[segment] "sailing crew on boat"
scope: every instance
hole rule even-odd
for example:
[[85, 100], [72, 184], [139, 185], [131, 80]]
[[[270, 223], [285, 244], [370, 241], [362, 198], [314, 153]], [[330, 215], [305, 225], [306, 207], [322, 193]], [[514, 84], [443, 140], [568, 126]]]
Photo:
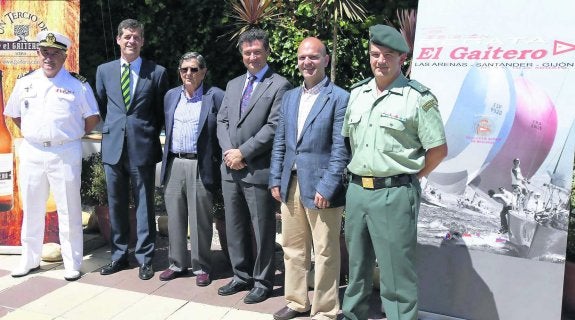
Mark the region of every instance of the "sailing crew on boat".
[[499, 187], [499, 192], [497, 193], [493, 190], [488, 190], [488, 195], [497, 202], [503, 205], [502, 209], [500, 213], [500, 220], [501, 228], [499, 229], [499, 233], [503, 234], [507, 233], [509, 229], [508, 222], [507, 218], [508, 218], [509, 211], [513, 208], [514, 198], [513, 194], [506, 190], [502, 187]]
[[511, 170], [511, 175], [513, 191], [516, 195], [516, 208], [525, 208], [529, 199], [529, 191], [526, 185], [529, 182], [522, 174], [520, 166], [520, 161], [517, 157], [513, 161], [513, 166]]

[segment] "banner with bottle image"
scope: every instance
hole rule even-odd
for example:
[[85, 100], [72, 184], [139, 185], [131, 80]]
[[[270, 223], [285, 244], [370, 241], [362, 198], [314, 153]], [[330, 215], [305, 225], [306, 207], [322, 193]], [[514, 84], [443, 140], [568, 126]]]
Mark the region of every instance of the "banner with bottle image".
[[[79, 30], [80, 0], [24, 1], [16, 1], [2, 0], [0, 4], [0, 54], [1, 88], [0, 98], [3, 94], [1, 114], [3, 112], [4, 104], [8, 99], [17, 79], [38, 68], [37, 44], [37, 35], [40, 31], [49, 30], [55, 30], [68, 36], [72, 41], [72, 45], [67, 51], [67, 58], [65, 67], [69, 70], [78, 72], [79, 66]], [[21, 137], [19, 130], [12, 122], [7, 120], [2, 116], [0, 123], [0, 247], [20, 246], [20, 232], [23, 212], [18, 190], [18, 174], [17, 170], [18, 156], [18, 147]], [[58, 242], [56, 207], [51, 196], [47, 204], [45, 242]]]
[[[421, 279], [442, 292], [458, 292], [458, 297], [437, 296], [437, 292], [424, 292], [422, 306], [437, 310], [437, 304], [443, 304], [441, 313], [465, 318], [504, 319], [560, 319], [563, 266], [565, 261], [569, 205], [575, 147], [575, 90], [575, 37], [573, 33], [575, 2], [566, 0], [554, 0], [543, 3], [535, 0], [497, 0], [442, 1], [438, 10], [436, 1], [420, 0], [419, 5], [412, 77], [430, 88], [437, 98], [445, 126], [449, 150], [447, 158], [429, 175], [424, 191], [418, 226], [418, 243], [429, 252], [442, 253], [433, 255], [423, 253]], [[438, 282], [446, 271], [431, 267], [446, 261], [457, 261], [458, 266], [445, 275], [447, 284]], [[469, 273], [475, 274], [479, 283], [460, 285], [470, 280]], [[485, 306], [486, 297], [492, 297], [493, 305]], [[472, 307], [466, 299], [483, 302]], [[449, 307], [437, 299], [452, 301]], [[529, 282], [529, 290], [522, 286]]]

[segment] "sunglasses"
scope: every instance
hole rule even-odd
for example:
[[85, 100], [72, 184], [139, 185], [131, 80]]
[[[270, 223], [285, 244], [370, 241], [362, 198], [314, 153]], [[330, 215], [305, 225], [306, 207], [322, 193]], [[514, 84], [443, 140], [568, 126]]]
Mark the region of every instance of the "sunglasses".
[[184, 74], [188, 72], [195, 73], [199, 71], [199, 68], [195, 67], [183, 67], [179, 68], [180, 73], [184, 73]]

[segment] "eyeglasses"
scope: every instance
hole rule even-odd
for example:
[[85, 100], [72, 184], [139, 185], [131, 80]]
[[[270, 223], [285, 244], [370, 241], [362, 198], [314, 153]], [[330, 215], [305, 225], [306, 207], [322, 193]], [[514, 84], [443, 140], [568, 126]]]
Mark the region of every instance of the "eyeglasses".
[[179, 68], [180, 73], [182, 73], [184, 74], [188, 72], [195, 73], [199, 71], [199, 68], [195, 67], [183, 67]]

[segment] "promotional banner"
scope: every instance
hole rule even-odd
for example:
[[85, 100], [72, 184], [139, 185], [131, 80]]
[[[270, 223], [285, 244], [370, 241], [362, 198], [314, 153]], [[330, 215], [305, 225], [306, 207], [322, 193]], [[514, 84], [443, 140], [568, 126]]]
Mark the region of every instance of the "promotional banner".
[[[484, 288], [484, 294], [467, 292], [468, 296], [483, 302], [491, 299], [492, 305], [475, 314], [472, 307], [466, 309], [448, 303], [428, 301], [427, 307], [441, 313], [469, 318], [484, 318], [525, 319], [520, 312], [511, 312], [512, 308], [534, 309], [530, 316], [534, 320], [540, 312], [548, 319], [557, 318], [561, 306], [562, 268], [565, 258], [570, 194], [575, 146], [575, 89], [575, 41], [573, 12], [575, 3], [565, 0], [554, 0], [543, 3], [534, 0], [484, 1], [437, 1], [421, 0], [419, 5], [412, 77], [430, 88], [437, 98], [445, 125], [449, 151], [447, 157], [429, 177], [423, 191], [423, 199], [418, 226], [418, 243], [427, 250], [441, 252], [442, 259], [457, 261], [454, 256], [466, 255], [467, 262], [459, 265], [473, 270], [454, 269], [452, 278], [457, 280], [458, 274], [474, 271], [477, 288]], [[527, 292], [511, 292], [509, 286], [523, 286], [524, 279], [533, 287]], [[434, 265], [438, 262], [424, 252], [421, 263]], [[544, 295], [558, 299], [543, 298], [543, 303], [531, 308], [529, 303]], [[443, 286], [474, 286], [472, 283], [451, 283]], [[510, 270], [505, 285], [498, 280]], [[423, 282], [433, 275], [424, 271]], [[490, 268], [478, 269], [488, 260]], [[424, 293], [423, 297], [432, 297], [433, 293]], [[519, 269], [509, 270], [510, 263]], [[467, 291], [461, 287], [454, 290]]]
[[[37, 54], [38, 44], [36, 36], [40, 31], [49, 30], [55, 30], [68, 36], [72, 41], [72, 45], [67, 51], [67, 58], [65, 66], [68, 70], [78, 71], [79, 60], [78, 53], [80, 0], [26, 1], [12, 1], [2, 0], [0, 14], [0, 53], [1, 87], [3, 95], [2, 108], [8, 99], [17, 79], [23, 76], [39, 67]], [[0, 143], [0, 247], [5, 248], [12, 246], [20, 246], [20, 231], [23, 211], [17, 188], [18, 176], [17, 170], [18, 156], [18, 147], [21, 136], [19, 130], [13, 123], [6, 121], [6, 126], [12, 135], [3, 134]], [[47, 208], [45, 242], [58, 242], [56, 209], [53, 199], [49, 198]], [[0, 132], [5, 126], [0, 123]], [[9, 148], [13, 150], [12, 154], [8, 153]]]

